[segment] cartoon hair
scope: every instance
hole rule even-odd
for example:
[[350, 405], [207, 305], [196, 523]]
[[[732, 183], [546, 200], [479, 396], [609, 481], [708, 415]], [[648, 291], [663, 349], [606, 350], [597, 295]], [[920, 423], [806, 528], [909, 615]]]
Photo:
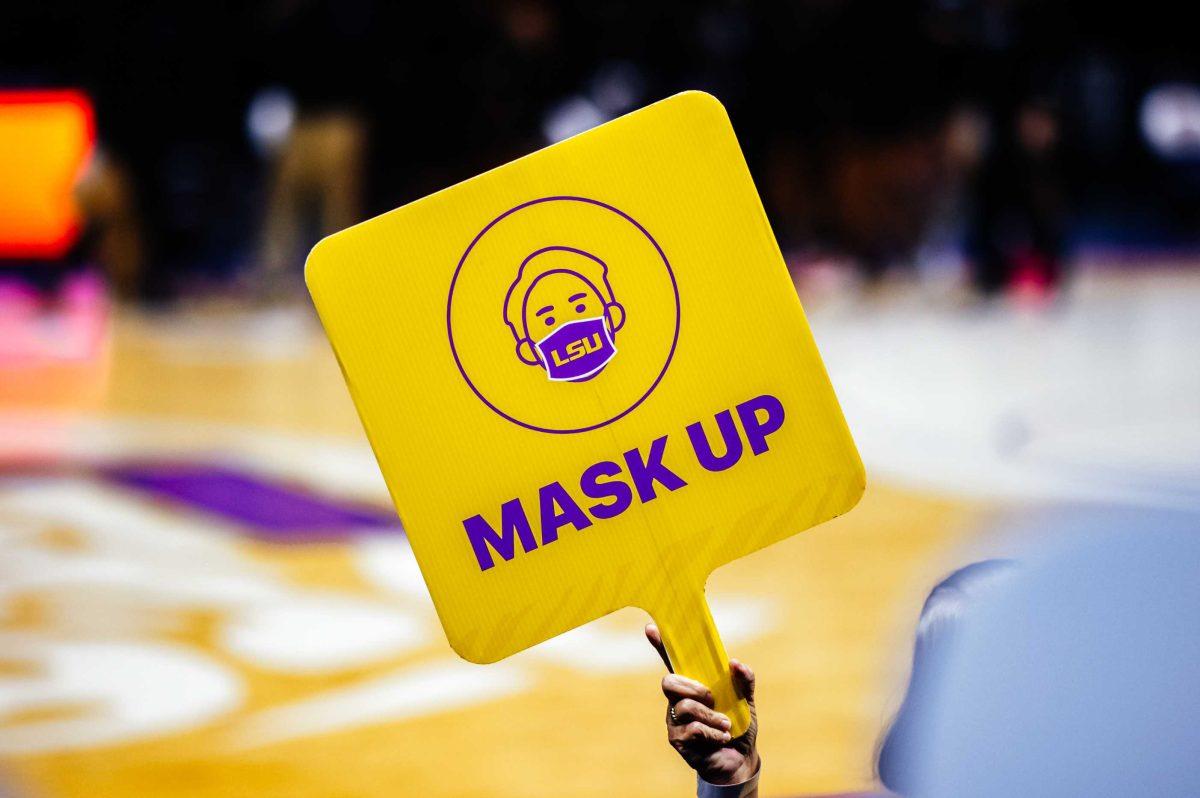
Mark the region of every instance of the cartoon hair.
[[[504, 320], [511, 330], [516, 340], [520, 341], [528, 337], [524, 327], [524, 303], [534, 284], [545, 275], [558, 272], [571, 273], [590, 285], [606, 304], [616, 303], [616, 299], [608, 279], [608, 267], [602, 260], [583, 250], [565, 246], [549, 246], [535, 251], [526, 257], [520, 265], [515, 281], [511, 284], [505, 297], [503, 310]], [[540, 256], [552, 252], [563, 252], [582, 257], [572, 258], [568, 268], [560, 264], [543, 268], [533, 262]]]

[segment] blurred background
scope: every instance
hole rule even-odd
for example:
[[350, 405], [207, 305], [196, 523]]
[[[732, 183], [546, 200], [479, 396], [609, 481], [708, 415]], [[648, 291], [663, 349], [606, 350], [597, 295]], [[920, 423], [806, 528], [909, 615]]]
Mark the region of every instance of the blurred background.
[[442, 2], [419, 8], [373, 0], [165, 3], [10, 2], [0, 23], [0, 796], [689, 795], [692, 778], [662, 739], [658, 658], [640, 638], [641, 614], [626, 610], [493, 666], [468, 666], [449, 651], [302, 283], [303, 259], [318, 238], [687, 88], [713, 92], [727, 107], [872, 480], [854, 513], [720, 570], [708, 588], [729, 649], [759, 670], [765, 796], [873, 791], [875, 742], [900, 703], [920, 600], [941, 574], [980, 556], [1004, 554], [1111, 512], [1153, 527], [1158, 513], [1200, 510], [1200, 51], [1183, 5], [997, 0], [729, 2]]

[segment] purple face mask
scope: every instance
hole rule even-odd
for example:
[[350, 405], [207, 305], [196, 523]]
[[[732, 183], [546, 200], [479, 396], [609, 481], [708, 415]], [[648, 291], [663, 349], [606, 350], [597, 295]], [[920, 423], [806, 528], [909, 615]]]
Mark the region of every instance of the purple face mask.
[[551, 381], [580, 381], [592, 377], [605, 367], [617, 352], [605, 316], [600, 316], [571, 321], [562, 325], [534, 345]]

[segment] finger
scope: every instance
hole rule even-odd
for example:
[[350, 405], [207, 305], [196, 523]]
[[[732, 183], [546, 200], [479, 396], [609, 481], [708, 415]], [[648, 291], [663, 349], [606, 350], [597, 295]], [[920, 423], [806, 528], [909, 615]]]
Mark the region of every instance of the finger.
[[725, 715], [692, 699], [684, 699], [673, 705], [675, 721], [679, 725], [686, 725], [693, 721], [698, 721], [721, 731], [728, 731], [731, 727], [730, 719]]
[[670, 702], [674, 704], [686, 698], [694, 700], [708, 707], [714, 706], [714, 699], [710, 690], [704, 685], [694, 680], [675, 674], [669, 674], [662, 679], [662, 689], [664, 694]]
[[661, 633], [655, 623], [648, 623], [645, 628], [645, 634], [647, 639], [657, 652], [668, 670], [672, 671], [671, 665], [662, 638]]
[[676, 727], [676, 731], [671, 735], [673, 742], [685, 746], [708, 745], [719, 746], [728, 743], [731, 739], [729, 732], [713, 728], [698, 721], [694, 721], [682, 727]]
[[730, 664], [731, 673], [735, 688], [739, 696], [752, 703], [754, 699], [756, 677], [751, 668], [740, 661], [732, 658]]

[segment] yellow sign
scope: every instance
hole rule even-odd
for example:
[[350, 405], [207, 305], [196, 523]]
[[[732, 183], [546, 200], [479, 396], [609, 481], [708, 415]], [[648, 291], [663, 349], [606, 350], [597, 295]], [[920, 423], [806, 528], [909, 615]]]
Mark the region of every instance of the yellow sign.
[[660, 624], [674, 670], [708, 684], [739, 735], [750, 721], [729, 680], [727, 658], [704, 598], [704, 582], [713, 568], [850, 510], [865, 489], [864, 471], [724, 109], [708, 94], [680, 94], [322, 240], [310, 255], [305, 276], [452, 647], [469, 661], [490, 663], [627, 605], [640, 606]]

